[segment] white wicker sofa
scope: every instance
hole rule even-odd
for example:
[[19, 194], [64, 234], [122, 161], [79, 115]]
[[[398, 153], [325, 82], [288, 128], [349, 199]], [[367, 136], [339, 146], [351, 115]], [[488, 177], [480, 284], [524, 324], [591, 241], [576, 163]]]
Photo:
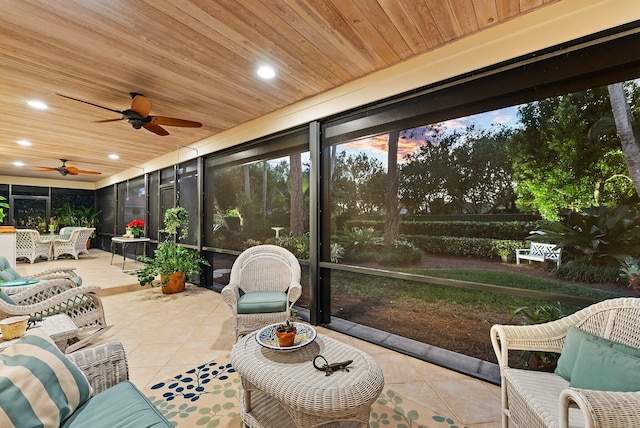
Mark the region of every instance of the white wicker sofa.
[[168, 428], [173, 427], [162, 414], [128, 378], [126, 355], [121, 342], [111, 342], [92, 348], [65, 355], [61, 353], [50, 339], [35, 331], [30, 331], [17, 342], [0, 353], [0, 379], [11, 380], [0, 382], [0, 426], [41, 426], [71, 428], [103, 428], [124, 427], [147, 428]]
[[[502, 427], [534, 428], [543, 427], [605, 427], [616, 428], [640, 426], [640, 376], [635, 365], [640, 363], [640, 298], [620, 298], [602, 301], [559, 320], [542, 324], [521, 326], [511, 325], [494, 325], [491, 329], [491, 340], [501, 369], [502, 413]], [[556, 373], [550, 373], [510, 368], [508, 359], [510, 351], [523, 350], [561, 352]], [[594, 378], [588, 382], [603, 383], [627, 383], [624, 387], [625, 392], [606, 386], [608, 390], [585, 387], [586, 378]], [[622, 370], [627, 367], [623, 361], [630, 361], [634, 368], [626, 370], [621, 374], [611, 374], [608, 370]], [[567, 376], [567, 367], [571, 373], [569, 381], [557, 373]], [[628, 352], [632, 352], [636, 356], [620, 356]], [[572, 361], [574, 365], [573, 370], [568, 366]]]

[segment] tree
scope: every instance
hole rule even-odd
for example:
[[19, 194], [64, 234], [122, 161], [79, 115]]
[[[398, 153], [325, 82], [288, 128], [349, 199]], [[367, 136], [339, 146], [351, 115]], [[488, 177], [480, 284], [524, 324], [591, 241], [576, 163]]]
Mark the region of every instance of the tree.
[[301, 155], [298, 153], [290, 155], [289, 194], [290, 192], [290, 231], [292, 236], [300, 236], [304, 234], [304, 205], [302, 184], [303, 179]]
[[384, 243], [388, 246], [393, 244], [398, 240], [400, 227], [400, 213], [398, 203], [399, 172], [397, 159], [398, 155], [398, 143], [400, 131], [392, 131], [388, 137], [387, 169], [386, 188], [386, 201], [385, 205], [386, 211], [384, 237]]
[[331, 198], [333, 215], [347, 215], [352, 216], [379, 212], [384, 206], [385, 191], [379, 191], [385, 188], [386, 176], [383, 165], [378, 159], [370, 158], [366, 153], [348, 154], [344, 150], [336, 156], [334, 172], [331, 183]]
[[608, 85], [608, 90], [613, 114], [617, 131], [630, 175], [637, 194], [640, 196], [640, 152], [634, 135], [632, 126], [633, 118], [624, 90], [623, 83]]
[[558, 220], [563, 210], [580, 212], [591, 206], [614, 206], [626, 202], [632, 190], [626, 180], [617, 178], [628, 174], [623, 154], [620, 150], [620, 141], [613, 133], [601, 134], [596, 144], [589, 136], [589, 131], [599, 119], [610, 114], [610, 106], [606, 87], [600, 87], [533, 102], [519, 108], [518, 113], [522, 127], [515, 132], [509, 143], [513, 162], [518, 208], [525, 211], [538, 211], [546, 220]]
[[431, 140], [422, 145], [417, 152], [407, 157], [407, 161], [402, 170], [402, 203], [410, 212], [417, 214], [422, 212], [437, 213], [476, 213], [493, 212], [512, 203], [515, 197], [512, 185], [512, 170], [507, 148], [510, 131], [504, 128], [478, 131], [469, 126], [464, 132], [441, 133], [432, 136]]

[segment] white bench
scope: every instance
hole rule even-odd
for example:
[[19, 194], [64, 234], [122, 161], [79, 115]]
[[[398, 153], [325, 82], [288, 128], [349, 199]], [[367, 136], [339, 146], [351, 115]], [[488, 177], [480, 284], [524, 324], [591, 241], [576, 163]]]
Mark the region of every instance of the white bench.
[[528, 260], [529, 262], [534, 261], [543, 262], [546, 260], [554, 261], [558, 267], [560, 267], [561, 261], [561, 255], [562, 249], [555, 244], [540, 243], [536, 242], [531, 242], [531, 245], [529, 249], [516, 249], [516, 263], [520, 265], [520, 260]]

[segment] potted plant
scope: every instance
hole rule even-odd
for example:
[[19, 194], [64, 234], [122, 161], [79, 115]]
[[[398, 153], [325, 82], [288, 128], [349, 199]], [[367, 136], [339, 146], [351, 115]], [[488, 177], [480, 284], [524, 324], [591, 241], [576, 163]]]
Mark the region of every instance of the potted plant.
[[131, 232], [133, 236], [137, 238], [138, 237], [144, 235], [144, 230], [145, 224], [144, 220], [140, 219], [135, 219], [133, 220], [127, 224], [127, 233]]
[[[9, 209], [9, 206], [7, 202], [3, 202], [7, 200], [4, 196], [0, 196], [0, 223], [3, 223], [6, 215], [4, 211], [4, 209]], [[2, 230], [6, 232], [14, 231], [14, 227], [12, 226], [0, 226], [0, 230]]]
[[176, 242], [179, 229], [181, 238], [188, 234], [188, 212], [182, 207], [169, 208], [165, 213], [165, 232], [169, 233], [168, 238], [160, 243], [154, 252], [154, 257], [141, 256], [137, 259], [145, 263], [145, 267], [132, 273], [138, 277], [140, 285], [153, 285], [159, 274], [163, 293], [168, 294], [184, 291], [187, 275], [199, 273], [203, 265], [209, 266], [209, 263], [196, 252], [185, 248]]
[[293, 346], [295, 339], [297, 331], [296, 327], [287, 319], [286, 323], [276, 326], [275, 333], [280, 347], [289, 347]]

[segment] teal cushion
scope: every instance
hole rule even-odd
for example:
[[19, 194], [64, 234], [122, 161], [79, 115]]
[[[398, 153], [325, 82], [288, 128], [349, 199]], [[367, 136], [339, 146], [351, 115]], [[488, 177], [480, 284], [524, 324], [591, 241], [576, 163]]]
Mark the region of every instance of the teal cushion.
[[14, 269], [9, 267], [1, 271], [7, 273], [11, 278], [11, 280], [18, 279], [22, 278], [22, 276]]
[[70, 280], [74, 282], [77, 288], [78, 287], [82, 285], [82, 278], [78, 276], [75, 276], [70, 278]]
[[5, 282], [10, 281], [14, 279], [10, 273], [5, 271], [6, 270], [0, 270], [0, 282]]
[[238, 301], [237, 309], [239, 314], [267, 313], [278, 312], [282, 312], [286, 311], [287, 305], [287, 297], [286, 293], [280, 292], [253, 292], [242, 295]]
[[159, 427], [172, 427], [151, 402], [129, 381], [124, 381], [96, 395], [74, 413], [64, 424], [63, 428], [83, 428], [87, 427], [96, 428], [127, 427], [136, 428]]
[[63, 421], [90, 398], [93, 391], [82, 371], [66, 358], [49, 337], [37, 328], [27, 333], [18, 341], [0, 353], [0, 427], [59, 427]]
[[15, 303], [15, 301], [8, 295], [3, 291], [0, 288], [0, 299], [10, 304], [14, 305]]
[[577, 356], [583, 341], [588, 339], [605, 346], [610, 347], [634, 356], [640, 357], [640, 349], [635, 348], [594, 335], [575, 327], [569, 327], [566, 338], [555, 372], [558, 375], [569, 381], [572, 379], [572, 374]]
[[570, 382], [571, 387], [593, 390], [627, 392], [640, 391], [640, 358], [626, 353], [620, 349], [615, 349], [597, 341], [588, 338], [583, 340], [576, 359]]

